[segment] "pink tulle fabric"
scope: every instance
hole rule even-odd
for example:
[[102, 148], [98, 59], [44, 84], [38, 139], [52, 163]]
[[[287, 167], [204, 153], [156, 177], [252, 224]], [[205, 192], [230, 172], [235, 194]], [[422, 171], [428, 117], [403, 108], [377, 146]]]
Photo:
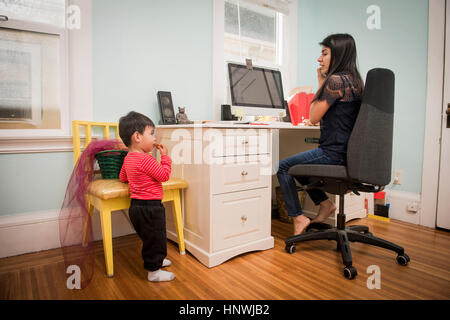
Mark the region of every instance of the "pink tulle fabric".
[[89, 184], [94, 180], [94, 170], [96, 161], [95, 156], [99, 151], [110, 150], [126, 149], [122, 142], [118, 140], [93, 140], [87, 147], [81, 155], [75, 166], [67, 187], [64, 200], [60, 211], [59, 220], [59, 227], [60, 241], [66, 269], [70, 266], [76, 266], [80, 268], [80, 280], [81, 289], [85, 288], [92, 279], [94, 272], [94, 246], [93, 241], [92, 218], [89, 213], [87, 200], [86, 196]]

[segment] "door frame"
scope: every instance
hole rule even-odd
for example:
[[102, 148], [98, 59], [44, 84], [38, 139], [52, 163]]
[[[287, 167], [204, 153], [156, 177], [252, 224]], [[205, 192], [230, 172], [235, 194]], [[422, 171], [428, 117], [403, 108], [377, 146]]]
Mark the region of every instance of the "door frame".
[[[424, 155], [422, 173], [421, 205], [420, 216], [420, 225], [436, 228], [436, 224], [438, 193], [440, 154], [440, 146], [443, 97], [444, 75], [445, 43], [445, 30], [446, 0], [429, 0], [428, 42], [428, 61], [427, 84], [427, 94], [425, 119]], [[447, 5], [450, 5], [450, 0], [447, 0]]]

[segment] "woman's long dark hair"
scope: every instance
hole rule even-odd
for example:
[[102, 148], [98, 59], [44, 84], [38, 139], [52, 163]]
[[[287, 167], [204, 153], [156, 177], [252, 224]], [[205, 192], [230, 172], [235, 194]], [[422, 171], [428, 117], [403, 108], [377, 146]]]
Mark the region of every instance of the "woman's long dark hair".
[[326, 47], [330, 48], [331, 52], [331, 59], [328, 73], [324, 82], [315, 95], [312, 101], [316, 100], [322, 96], [325, 87], [328, 80], [333, 74], [340, 73], [349, 73], [352, 77], [354, 87], [363, 92], [364, 84], [360, 74], [357, 68], [356, 61], [357, 55], [355, 42], [352, 36], [348, 34], [333, 34], [328, 36], [319, 44]]

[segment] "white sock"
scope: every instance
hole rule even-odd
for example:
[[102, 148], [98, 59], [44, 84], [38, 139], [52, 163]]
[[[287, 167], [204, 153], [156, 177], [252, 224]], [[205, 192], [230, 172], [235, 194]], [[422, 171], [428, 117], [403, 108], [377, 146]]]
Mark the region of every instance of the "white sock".
[[158, 271], [152, 271], [154, 272], [149, 271], [148, 274], [148, 280], [153, 282], [170, 281], [174, 279], [175, 277], [174, 273], [161, 270], [161, 269], [156, 270]]
[[163, 267], [167, 267], [171, 265], [172, 264], [170, 260], [166, 259], [164, 259], [162, 266]]

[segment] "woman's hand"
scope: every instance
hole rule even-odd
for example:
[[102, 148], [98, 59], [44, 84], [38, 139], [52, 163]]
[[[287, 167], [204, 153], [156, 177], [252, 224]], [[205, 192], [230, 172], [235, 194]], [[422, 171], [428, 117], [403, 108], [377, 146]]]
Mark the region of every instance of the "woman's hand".
[[319, 86], [319, 88], [321, 87], [326, 78], [326, 75], [323, 74], [320, 67], [317, 70], [317, 74]]
[[304, 119], [303, 122], [304, 125], [307, 126], [314, 126], [314, 124], [308, 119]]
[[155, 145], [156, 148], [158, 148], [156, 149], [160, 151], [161, 155], [167, 155], [168, 151], [167, 147], [166, 146], [162, 144], [157, 144], [159, 145]]

